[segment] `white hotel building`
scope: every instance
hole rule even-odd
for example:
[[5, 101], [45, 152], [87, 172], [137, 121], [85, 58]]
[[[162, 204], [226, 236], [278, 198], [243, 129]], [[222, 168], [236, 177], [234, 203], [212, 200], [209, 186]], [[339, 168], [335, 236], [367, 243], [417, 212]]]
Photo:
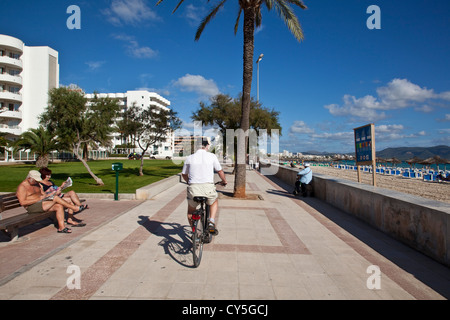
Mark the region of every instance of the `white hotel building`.
[[[6, 133], [6, 139], [16, 140], [18, 136], [28, 130], [39, 126], [39, 115], [43, 113], [48, 105], [48, 91], [59, 86], [59, 53], [53, 49], [45, 46], [33, 47], [26, 46], [21, 40], [7, 35], [0, 34], [0, 133]], [[169, 109], [170, 101], [154, 92], [137, 90], [124, 93], [99, 93], [98, 96], [118, 99], [123, 110], [135, 104], [144, 108], [154, 106], [164, 109]], [[156, 157], [172, 157], [174, 148], [174, 139], [173, 134], [166, 142], [154, 146], [147, 152]], [[120, 137], [118, 133], [112, 138], [113, 146], [124, 144]], [[94, 94], [86, 94], [87, 99], [93, 98]], [[140, 152], [138, 147], [135, 152]]]
[[[123, 111], [132, 106], [135, 105], [144, 109], [151, 106], [169, 111], [170, 101], [156, 93], [143, 90], [135, 90], [124, 93], [97, 93], [97, 97], [106, 97], [119, 100], [119, 104]], [[158, 158], [172, 157], [174, 148], [174, 135], [173, 132], [169, 138], [168, 136], [167, 141], [152, 146], [147, 152], [151, 156]], [[125, 143], [117, 132], [113, 137], [112, 141], [113, 147], [120, 145]], [[94, 98], [94, 94], [85, 94], [86, 98], [90, 99]], [[136, 148], [135, 152], [139, 153], [142, 152], [140, 148]]]
[[49, 47], [45, 46], [30, 47], [25, 45], [21, 40], [10, 36], [0, 34], [0, 132], [6, 133], [6, 139], [15, 139], [22, 133], [31, 128], [37, 128], [39, 121], [38, 116], [46, 109], [48, 102], [48, 93], [50, 89], [59, 87], [59, 71], [58, 52]]

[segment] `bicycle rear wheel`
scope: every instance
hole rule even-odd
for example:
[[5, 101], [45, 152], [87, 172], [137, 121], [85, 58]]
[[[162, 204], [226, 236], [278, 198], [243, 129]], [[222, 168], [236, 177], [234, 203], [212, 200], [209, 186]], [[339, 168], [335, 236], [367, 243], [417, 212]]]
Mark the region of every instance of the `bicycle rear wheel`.
[[200, 264], [202, 256], [203, 246], [203, 238], [204, 228], [203, 224], [201, 220], [194, 220], [193, 236], [192, 240], [193, 242], [192, 246], [194, 267], [198, 267]]

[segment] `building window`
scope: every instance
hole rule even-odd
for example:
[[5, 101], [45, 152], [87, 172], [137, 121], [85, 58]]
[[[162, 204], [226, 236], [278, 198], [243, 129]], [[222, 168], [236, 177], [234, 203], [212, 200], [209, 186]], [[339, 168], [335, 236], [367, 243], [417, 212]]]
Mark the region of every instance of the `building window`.
[[19, 70], [17, 70], [11, 69], [9, 72], [10, 75], [15, 76], [20, 75], [21, 71]]
[[10, 52], [9, 56], [11, 56], [9, 57], [15, 59], [19, 60], [20, 58], [20, 54], [16, 53]]

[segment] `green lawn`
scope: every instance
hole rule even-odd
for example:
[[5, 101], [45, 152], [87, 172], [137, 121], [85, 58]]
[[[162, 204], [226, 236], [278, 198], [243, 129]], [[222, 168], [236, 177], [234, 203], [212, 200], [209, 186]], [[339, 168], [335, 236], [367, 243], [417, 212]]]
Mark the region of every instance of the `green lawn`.
[[[143, 176], [139, 176], [140, 161], [136, 160], [120, 159], [122, 160], [101, 160], [89, 161], [88, 164], [91, 169], [97, 176], [103, 180], [105, 186], [98, 186], [81, 162], [69, 162], [48, 164], [49, 169], [52, 170], [52, 179], [58, 186], [70, 176], [73, 181], [73, 186], [66, 190], [74, 190], [79, 193], [115, 193], [116, 174], [112, 169], [112, 163], [117, 162], [123, 163], [123, 170], [119, 172], [119, 193], [135, 193], [136, 188], [137, 189], [181, 172], [182, 165], [176, 165], [170, 160], [144, 160]], [[26, 177], [29, 171], [36, 169], [35, 165], [15, 164], [17, 165], [0, 165], [0, 192], [15, 192], [17, 187]]]

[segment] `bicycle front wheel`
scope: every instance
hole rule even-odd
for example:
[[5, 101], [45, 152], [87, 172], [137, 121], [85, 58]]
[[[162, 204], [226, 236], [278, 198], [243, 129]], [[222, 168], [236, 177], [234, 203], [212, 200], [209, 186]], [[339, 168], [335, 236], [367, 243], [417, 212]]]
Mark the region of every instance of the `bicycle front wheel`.
[[192, 246], [194, 267], [199, 267], [202, 256], [203, 246], [203, 235], [204, 229], [203, 224], [201, 220], [195, 220], [194, 222], [193, 235], [192, 242], [193, 242]]

